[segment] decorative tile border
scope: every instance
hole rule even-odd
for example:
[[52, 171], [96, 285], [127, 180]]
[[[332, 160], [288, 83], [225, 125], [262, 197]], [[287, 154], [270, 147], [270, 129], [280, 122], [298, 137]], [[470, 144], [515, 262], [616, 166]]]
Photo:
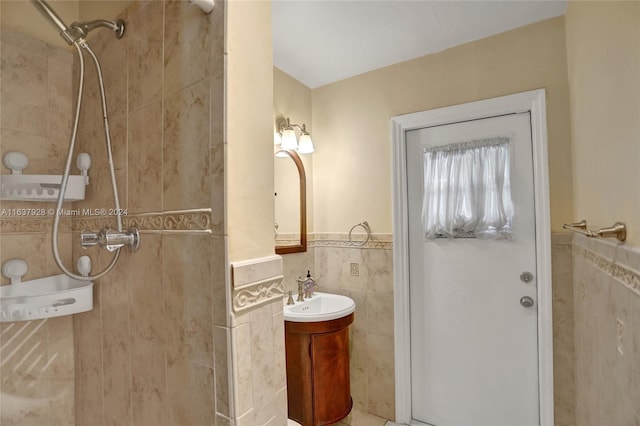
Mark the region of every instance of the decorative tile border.
[[[195, 209], [133, 214], [122, 217], [123, 228], [126, 229], [133, 226], [138, 227], [141, 233], [211, 233], [215, 231], [211, 218], [211, 209]], [[44, 217], [24, 217], [12, 216], [0, 218], [0, 234], [8, 234], [41, 233], [51, 232], [53, 221], [53, 217], [49, 214]], [[89, 229], [98, 230], [106, 226], [113, 228], [117, 226], [115, 216], [79, 216], [80, 209], [75, 210], [67, 210], [67, 214], [60, 221], [60, 232], [78, 232]]]
[[258, 306], [276, 299], [282, 299], [284, 292], [283, 276], [282, 275], [269, 279], [241, 289], [234, 289], [233, 294], [233, 308], [234, 312], [239, 313], [248, 309]]
[[[308, 244], [309, 247], [326, 247], [341, 248], [364, 249], [376, 249], [393, 250], [393, 238], [392, 234], [372, 234], [368, 242], [361, 246], [353, 245], [349, 239], [349, 234], [331, 234], [318, 233], [309, 235]], [[355, 242], [361, 241], [362, 236], [364, 235], [358, 234], [353, 237], [359, 239]]]
[[231, 263], [231, 278], [233, 291], [232, 298], [233, 312], [239, 313], [283, 297], [284, 293], [283, 274], [283, 266], [282, 257], [278, 255], [275, 255], [266, 257]]
[[211, 209], [190, 209], [192, 210], [169, 211], [158, 213], [147, 213], [123, 217], [123, 221], [126, 227], [135, 226], [139, 228], [141, 232], [157, 232], [161, 231], [168, 232], [183, 232], [212, 233]]
[[[579, 256], [586, 261], [622, 284], [630, 290], [640, 296], [640, 273], [628, 266], [609, 259], [596, 252], [589, 249], [581, 244], [581, 239], [586, 239], [586, 237], [575, 238], [572, 251], [575, 256]], [[607, 244], [597, 240], [593, 240], [586, 243], [597, 250], [599, 245], [603, 245], [605, 250], [611, 250], [612, 247], [604, 246]], [[626, 258], [637, 254], [632, 252], [625, 247], [617, 247], [616, 250], [627, 252], [627, 256], [621, 256]]]
[[[53, 223], [53, 218], [34, 218], [12, 217], [0, 219], [0, 234], [4, 235], [17, 234], [44, 233], [49, 233], [52, 231]], [[61, 219], [59, 226], [59, 230], [62, 232], [71, 232], [71, 219]]]
[[[211, 209], [192, 209], [190, 210], [185, 210], [145, 213], [122, 216], [123, 228], [128, 228], [134, 226], [138, 228], [141, 233], [212, 233]], [[107, 225], [113, 228], [116, 226], [116, 219], [112, 216], [104, 216], [90, 217], [82, 216], [73, 219], [73, 231], [77, 232], [88, 229], [97, 230]]]

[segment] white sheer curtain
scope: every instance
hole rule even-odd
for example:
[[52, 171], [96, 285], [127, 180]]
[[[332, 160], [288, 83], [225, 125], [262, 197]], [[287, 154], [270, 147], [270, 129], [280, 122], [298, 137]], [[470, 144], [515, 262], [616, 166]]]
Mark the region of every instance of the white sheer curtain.
[[514, 209], [511, 197], [510, 166], [510, 145], [508, 137], [497, 137], [490, 139], [483, 139], [437, 147], [427, 148], [424, 152], [424, 188], [422, 216], [425, 238], [430, 239], [441, 237], [471, 237], [497, 239], [511, 239], [511, 227]]

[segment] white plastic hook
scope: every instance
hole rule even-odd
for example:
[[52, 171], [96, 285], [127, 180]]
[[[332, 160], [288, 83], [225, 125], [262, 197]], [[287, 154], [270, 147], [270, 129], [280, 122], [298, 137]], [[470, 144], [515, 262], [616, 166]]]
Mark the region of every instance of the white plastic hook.
[[92, 263], [90, 257], [85, 255], [80, 257], [79, 258], [77, 262], [77, 269], [79, 273], [83, 276], [89, 276], [89, 274], [92, 268]]
[[11, 170], [13, 175], [21, 175], [23, 170], [28, 166], [29, 162], [28, 158], [23, 152], [12, 151], [5, 154], [3, 158], [3, 162], [6, 167]]
[[198, 6], [203, 12], [208, 14], [209, 13], [213, 10], [214, 6], [214, 0], [189, 0], [189, 3], [193, 5]]
[[21, 259], [10, 259], [3, 264], [2, 269], [2, 273], [5, 277], [10, 279], [12, 285], [21, 283], [23, 274], [24, 276], [28, 269], [25, 261]]
[[91, 156], [87, 153], [80, 153], [77, 158], [77, 162], [76, 163], [78, 168], [81, 172], [82, 175], [85, 179], [85, 184], [87, 185], [89, 184], [88, 171], [92, 165], [92, 161]]

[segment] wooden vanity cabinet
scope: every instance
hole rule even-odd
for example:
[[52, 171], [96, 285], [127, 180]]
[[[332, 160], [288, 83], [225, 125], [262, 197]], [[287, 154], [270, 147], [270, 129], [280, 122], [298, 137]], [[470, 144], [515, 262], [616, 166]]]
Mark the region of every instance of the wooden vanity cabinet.
[[353, 322], [354, 313], [345, 317], [327, 321], [306, 323], [285, 321], [285, 333], [288, 401], [288, 417], [306, 426], [333, 425], [348, 415], [352, 407], [352, 400], [350, 394], [349, 343], [348, 326]]

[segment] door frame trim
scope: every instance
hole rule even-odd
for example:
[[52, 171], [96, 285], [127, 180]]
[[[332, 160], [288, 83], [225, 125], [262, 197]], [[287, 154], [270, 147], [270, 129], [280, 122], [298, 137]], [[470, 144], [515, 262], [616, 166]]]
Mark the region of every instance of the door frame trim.
[[530, 112], [532, 137], [535, 210], [538, 325], [538, 356], [540, 424], [553, 426], [554, 421], [553, 362], [552, 293], [551, 256], [551, 237], [546, 118], [546, 93], [544, 88], [520, 93], [436, 109], [391, 117], [393, 162], [393, 236], [395, 368], [395, 390], [396, 422], [407, 424], [411, 423], [411, 382], [409, 288], [408, 203], [407, 195], [406, 144], [406, 131], [422, 128], [515, 113]]

